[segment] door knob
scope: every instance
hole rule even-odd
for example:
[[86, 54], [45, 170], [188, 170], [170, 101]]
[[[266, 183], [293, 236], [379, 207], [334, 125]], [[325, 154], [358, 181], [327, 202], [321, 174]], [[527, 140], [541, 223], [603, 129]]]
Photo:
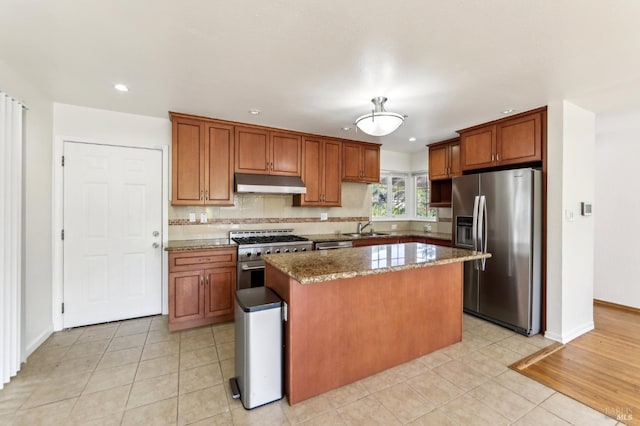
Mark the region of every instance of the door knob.
[[152, 245], [153, 248], [159, 248], [160, 245], [158, 244], [160, 243], [154, 242]]
[[155, 231], [151, 234], [155, 237], [158, 237], [159, 236], [159, 232], [157, 231]]

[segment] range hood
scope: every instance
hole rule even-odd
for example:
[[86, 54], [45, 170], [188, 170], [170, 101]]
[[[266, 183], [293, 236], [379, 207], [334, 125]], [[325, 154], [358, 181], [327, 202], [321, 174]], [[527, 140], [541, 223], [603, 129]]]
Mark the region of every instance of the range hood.
[[235, 185], [237, 193], [269, 193], [292, 194], [306, 194], [306, 188], [301, 178], [296, 176], [283, 176], [269, 175], [249, 174], [235, 173]]

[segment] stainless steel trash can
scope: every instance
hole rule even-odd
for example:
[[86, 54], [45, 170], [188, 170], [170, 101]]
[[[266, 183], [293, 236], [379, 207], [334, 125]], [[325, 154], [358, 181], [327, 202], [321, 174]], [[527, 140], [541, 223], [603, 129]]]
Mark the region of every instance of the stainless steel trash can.
[[235, 320], [235, 369], [236, 377], [230, 380], [230, 385], [234, 394], [239, 391], [241, 402], [246, 409], [251, 409], [281, 399], [283, 395], [282, 358], [283, 354], [282, 319], [282, 301], [278, 295], [268, 288], [264, 287], [245, 289], [236, 291]]

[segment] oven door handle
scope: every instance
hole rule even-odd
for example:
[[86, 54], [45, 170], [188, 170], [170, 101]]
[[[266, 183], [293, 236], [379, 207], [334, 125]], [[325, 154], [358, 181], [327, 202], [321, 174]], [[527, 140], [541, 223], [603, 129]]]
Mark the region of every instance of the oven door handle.
[[260, 270], [266, 269], [264, 265], [260, 266], [250, 267], [245, 264], [241, 266], [242, 271]]

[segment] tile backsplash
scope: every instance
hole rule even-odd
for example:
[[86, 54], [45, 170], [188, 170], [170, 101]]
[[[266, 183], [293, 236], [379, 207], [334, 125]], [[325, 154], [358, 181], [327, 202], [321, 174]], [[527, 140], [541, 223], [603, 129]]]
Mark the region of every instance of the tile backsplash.
[[[371, 185], [345, 182], [342, 186], [342, 207], [292, 207], [292, 195], [278, 194], [234, 194], [234, 207], [194, 206], [169, 206], [169, 240], [203, 239], [212, 238], [227, 238], [230, 230], [269, 229], [293, 229], [296, 234], [325, 234], [355, 232], [357, 228], [357, 222], [368, 221], [371, 216]], [[397, 231], [423, 231], [426, 224], [432, 225], [432, 232], [451, 233], [451, 209], [440, 208], [438, 214], [438, 222], [411, 221], [407, 220], [391, 221], [374, 221], [373, 228], [379, 231], [390, 231], [395, 223]], [[207, 214], [207, 223], [200, 223], [201, 212]], [[195, 213], [196, 223], [189, 223], [189, 213]], [[321, 213], [327, 213], [328, 220], [320, 220]]]

